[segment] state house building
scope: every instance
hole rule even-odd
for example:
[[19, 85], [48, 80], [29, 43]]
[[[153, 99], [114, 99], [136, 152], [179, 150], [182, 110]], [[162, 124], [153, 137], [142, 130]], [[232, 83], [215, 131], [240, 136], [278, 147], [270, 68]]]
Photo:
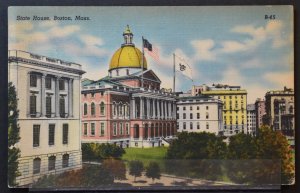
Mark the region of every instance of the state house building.
[[82, 81], [82, 95], [81, 99], [82, 117], [82, 143], [87, 143], [91, 142], [100, 143], [112, 143], [124, 147], [150, 147], [168, 145], [169, 140], [176, 134], [176, 102], [175, 95], [160, 88], [161, 81], [151, 69], [148, 69], [147, 61], [140, 50], [132, 43], [133, 35], [128, 26], [123, 34], [125, 42], [121, 46], [114, 54], [111, 59], [107, 76], [97, 81], [93, 81], [86, 79]]

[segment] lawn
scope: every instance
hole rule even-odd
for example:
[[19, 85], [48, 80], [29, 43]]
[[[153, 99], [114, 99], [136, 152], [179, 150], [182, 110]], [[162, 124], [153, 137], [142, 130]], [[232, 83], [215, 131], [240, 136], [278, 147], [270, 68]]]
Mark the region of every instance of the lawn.
[[122, 156], [122, 160], [127, 161], [135, 160], [139, 160], [143, 162], [144, 166], [148, 165], [150, 161], [154, 161], [158, 162], [162, 167], [163, 165], [163, 161], [165, 157], [167, 151], [167, 147], [155, 147], [153, 148], [126, 148], [125, 151], [126, 153]]

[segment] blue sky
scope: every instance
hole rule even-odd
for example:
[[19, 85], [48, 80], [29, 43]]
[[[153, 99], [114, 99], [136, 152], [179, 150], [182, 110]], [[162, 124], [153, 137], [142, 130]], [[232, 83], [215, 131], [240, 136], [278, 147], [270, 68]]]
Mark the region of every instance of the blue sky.
[[[161, 78], [163, 87], [172, 89], [172, 54], [174, 53], [191, 66], [193, 82], [181, 74], [177, 72], [176, 91], [188, 91], [192, 85], [219, 83], [241, 86], [248, 91], [248, 103], [253, 103], [257, 97], [262, 98], [267, 90], [281, 89], [285, 86], [294, 88], [293, 81], [293, 22], [292, 7], [288, 6], [254, 6], [234, 7], [229, 7], [9, 7], [9, 49], [19, 49], [82, 64], [83, 68], [87, 73], [83, 76], [95, 80], [107, 75], [108, 65], [113, 54], [123, 42], [122, 34], [127, 23], [134, 34], [134, 42], [137, 48], [141, 48], [141, 40], [142, 36], [148, 39], [153, 45], [159, 49], [160, 61], [156, 62], [146, 55], [149, 67]], [[91, 17], [89, 21], [29, 21], [15, 21], [18, 15], [31, 17], [36, 16], [69, 16], [73, 18], [77, 15]], [[274, 20], [265, 20], [265, 15], [276, 15]]]

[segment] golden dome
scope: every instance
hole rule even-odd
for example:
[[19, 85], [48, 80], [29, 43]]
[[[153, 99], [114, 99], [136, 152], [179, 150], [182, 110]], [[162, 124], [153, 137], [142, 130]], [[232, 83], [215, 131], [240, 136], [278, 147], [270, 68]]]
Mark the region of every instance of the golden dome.
[[110, 60], [109, 70], [115, 69], [118, 68], [140, 68], [142, 67], [142, 63], [144, 63], [144, 66], [143, 64], [144, 69], [147, 69], [147, 62], [145, 56], [144, 58], [144, 62], [142, 60], [142, 52], [138, 49], [133, 46], [127, 45], [129, 46], [123, 46], [116, 51], [112, 57], [111, 62]]

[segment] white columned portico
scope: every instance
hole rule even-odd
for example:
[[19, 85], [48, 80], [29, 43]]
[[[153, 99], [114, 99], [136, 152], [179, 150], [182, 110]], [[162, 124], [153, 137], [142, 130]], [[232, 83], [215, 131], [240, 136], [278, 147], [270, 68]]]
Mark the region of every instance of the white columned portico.
[[164, 117], [164, 111], [163, 104], [163, 100], [161, 100], [160, 103], [160, 107], [161, 109], [160, 114], [160, 118], [163, 119]]
[[55, 116], [58, 117], [60, 116], [59, 111], [59, 79], [62, 77], [56, 76], [55, 83]]
[[46, 103], [45, 88], [45, 80], [46, 74], [42, 74], [41, 79], [41, 116], [44, 117], [46, 116]]
[[172, 117], [171, 105], [171, 101], [168, 101], [168, 110], [169, 108], [168, 114], [168, 118], [171, 119]]
[[176, 102], [173, 101], [173, 115], [172, 119], [176, 119], [176, 115], [177, 111], [176, 106]]
[[165, 115], [165, 119], [167, 119], [167, 101], [164, 101], [165, 113], [164, 117]]

